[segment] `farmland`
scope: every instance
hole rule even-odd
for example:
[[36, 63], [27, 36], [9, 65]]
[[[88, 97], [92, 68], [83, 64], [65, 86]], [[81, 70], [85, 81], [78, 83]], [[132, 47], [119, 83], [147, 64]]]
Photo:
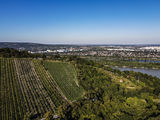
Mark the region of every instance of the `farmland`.
[[13, 119], [17, 120], [22, 119], [25, 117], [30, 116], [30, 119], [43, 117], [44, 114], [49, 111], [50, 112], [56, 115], [57, 107], [63, 103], [67, 103], [67, 101], [64, 95], [59, 90], [59, 89], [51, 76], [44, 68], [40, 63], [40, 61], [36, 60], [29, 59], [23, 58], [19, 59], [17, 58], [0, 58], [0, 119], [2, 120]]
[[75, 100], [79, 98], [82, 94], [83, 93], [83, 89], [80, 87], [76, 76], [78, 76], [75, 74], [77, 74], [73, 65], [65, 62], [57, 62], [49, 61], [45, 61], [44, 64], [45, 68], [50, 72], [52, 76], [55, 80], [57, 84], [65, 95], [69, 100]]
[[160, 101], [159, 97], [160, 93], [160, 79], [146, 74], [138, 73], [131, 71], [120, 71], [101, 64], [72, 56], [68, 57], [61, 56], [58, 58], [53, 59], [31, 58], [0, 58], [0, 120], [19, 120], [23, 119], [36, 120], [42, 119], [47, 120], [51, 120], [55, 117], [58, 117], [59, 120], [75, 120], [82, 119], [80, 120], [89, 119], [93, 120], [116, 119], [124, 120], [127, 119], [149, 119], [147, 118], [156, 119], [160, 118]]

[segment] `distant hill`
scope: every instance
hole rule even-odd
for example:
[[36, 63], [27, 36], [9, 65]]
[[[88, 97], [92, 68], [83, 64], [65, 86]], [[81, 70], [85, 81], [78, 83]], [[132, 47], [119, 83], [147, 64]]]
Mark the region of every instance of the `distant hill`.
[[0, 48], [12, 48], [20, 50], [34, 51], [43, 51], [48, 49], [52, 49], [52, 50], [61, 48], [66, 47], [64, 48], [71, 47], [83, 47], [81, 46], [85, 47], [83, 46], [88, 47], [105, 46], [109, 46], [120, 47], [118, 46], [125, 47], [139, 47], [154, 46], [160, 46], [160, 44], [145, 44], [147, 45], [143, 44], [79, 44], [81, 45], [75, 44], [45, 44], [35, 43], [31, 43], [15, 42], [0, 42]]
[[0, 48], [0, 57], [6, 57], [4, 58], [13, 57], [19, 58], [26, 57], [24, 58], [31, 57], [35, 56], [31, 54], [26, 51], [19, 51], [15, 49], [11, 48]]
[[51, 44], [46, 44], [32, 43], [27, 43], [13, 42], [0, 42], [0, 48], [12, 48], [20, 50], [35, 51], [45, 50], [50, 49], [56, 49], [60, 47], [65, 47], [63, 46], [68, 47], [75, 46], [77, 45], [65, 45], [61, 44], [63, 45], [59, 44], [53, 44], [55, 45]]

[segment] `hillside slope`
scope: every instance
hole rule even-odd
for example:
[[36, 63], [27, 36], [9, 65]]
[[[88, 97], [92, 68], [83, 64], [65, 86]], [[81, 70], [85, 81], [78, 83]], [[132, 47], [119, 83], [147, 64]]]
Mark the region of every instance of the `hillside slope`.
[[[131, 72], [127, 71], [123, 72], [106, 67], [91, 61], [86, 61], [83, 59], [76, 58], [68, 62], [43, 60], [24, 58], [0, 58], [0, 119], [5, 120], [10, 119], [17, 120], [25, 118], [34, 119], [38, 119], [43, 118], [45, 114], [49, 112], [53, 115], [58, 115], [59, 119], [74, 120], [83, 119], [98, 120], [110, 119], [114, 120], [145, 119], [156, 119], [160, 118], [160, 79], [140, 73]], [[62, 60], [64, 61], [64, 57]]]
[[78, 75], [80, 85], [85, 89], [85, 96], [71, 105], [66, 106], [61, 106], [58, 111], [59, 115], [62, 119], [72, 119], [76, 120], [78, 119], [82, 120], [86, 119], [93, 120], [142, 120], [152, 120], [160, 118], [160, 101], [159, 97], [160, 89], [160, 79], [144, 74], [140, 73], [130, 72], [127, 71], [123, 72], [106, 67], [92, 61], [87, 61], [83, 59], [77, 58], [75, 64], [76, 62], [76, 68], [79, 74]]
[[58, 106], [67, 101], [57, 88], [56, 84], [54, 82], [53, 78], [49, 76], [47, 70], [46, 72], [42, 65], [37, 62], [33, 61], [30, 59], [26, 59], [6, 58], [0, 58], [0, 107], [0, 119], [2, 120], [13, 119], [11, 120], [18, 119], [22, 119], [26, 116], [30, 116], [32, 118], [42, 117], [48, 110], [52, 113], [56, 113], [57, 109]]
[[77, 78], [77, 74], [73, 65], [65, 62], [45, 61], [44, 64], [45, 68], [50, 72], [52, 76], [55, 80], [57, 84], [65, 95], [69, 100], [75, 100], [82, 96], [83, 92], [83, 90], [79, 85]]

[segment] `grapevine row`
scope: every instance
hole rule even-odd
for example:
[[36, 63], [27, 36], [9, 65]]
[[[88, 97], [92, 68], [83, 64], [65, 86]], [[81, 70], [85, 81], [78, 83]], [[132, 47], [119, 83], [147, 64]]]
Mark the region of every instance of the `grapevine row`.
[[37, 61], [33, 61], [30, 59], [5, 58], [4, 58], [0, 58], [0, 119], [2, 120], [6, 120], [10, 119], [15, 120], [23, 119], [25, 115], [30, 114], [36, 115], [40, 114], [40, 118], [41, 117], [48, 111], [53, 112], [51, 113], [56, 113], [56, 110], [59, 105], [66, 101], [61, 93], [58, 89], [52, 78], [44, 68], [44, 67], [39, 64], [41, 62]]

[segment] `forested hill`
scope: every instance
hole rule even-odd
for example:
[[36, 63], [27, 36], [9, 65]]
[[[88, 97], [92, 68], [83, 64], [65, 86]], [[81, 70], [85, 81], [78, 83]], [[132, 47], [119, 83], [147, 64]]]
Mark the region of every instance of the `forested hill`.
[[59, 57], [51, 56], [50, 58], [40, 59], [24, 58], [25, 56], [22, 58], [15, 58], [15, 56], [12, 56], [9, 58], [0, 57], [0, 62], [0, 119], [2, 120], [13, 119], [11, 120], [28, 119], [35, 120], [42, 119], [51, 120], [55, 119], [64, 120], [155, 120], [160, 118], [160, 79], [145, 74], [126, 71], [122, 72], [118, 70], [114, 70], [110, 67], [106, 67], [98, 63], [73, 56], [57, 56]]
[[21, 49], [30, 50], [34, 50], [35, 48], [44, 47], [44, 48], [48, 46], [47, 45], [34, 43], [25, 43], [11, 42], [0, 42], [0, 48], [8, 48]]
[[30, 55], [27, 51], [19, 51], [12, 48], [1, 48], [0, 51], [0, 57], [31, 57], [31, 53]]
[[27, 53], [29, 52], [24, 50], [20, 51], [12, 48], [0, 48], [0, 57], [8, 58], [12, 57], [19, 58], [27, 58], [31, 57], [29, 58], [38, 57], [42, 57], [45, 55], [39, 54], [33, 54]]
[[53, 49], [61, 47], [66, 47], [77, 46], [79, 45], [69, 45], [63, 44], [65, 45], [61, 44], [44, 44], [34, 43], [30, 43], [16, 42], [0, 42], [0, 48], [12, 48], [20, 50], [34, 51], [38, 51], [50, 49]]
[[86, 93], [83, 98], [82, 98], [71, 105], [65, 105], [59, 108], [59, 113], [62, 118], [66, 119], [99, 120], [156, 120], [160, 119], [160, 79], [145, 74], [126, 71], [122, 72], [118, 70], [113, 70], [112, 68], [106, 67], [92, 61], [86, 61], [82, 59], [76, 59], [76, 67], [79, 74], [79, 82], [81, 86], [85, 89]]

